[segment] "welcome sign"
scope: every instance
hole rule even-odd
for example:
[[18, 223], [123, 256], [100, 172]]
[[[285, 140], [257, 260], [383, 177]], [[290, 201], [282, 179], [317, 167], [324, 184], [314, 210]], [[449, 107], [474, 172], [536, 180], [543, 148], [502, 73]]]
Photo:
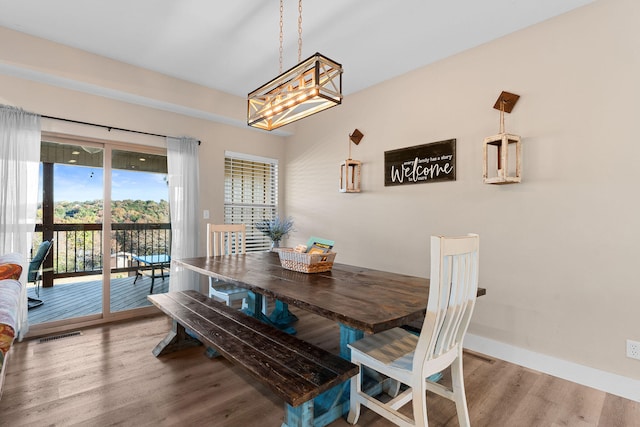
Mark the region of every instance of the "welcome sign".
[[432, 143], [389, 151], [385, 151], [385, 186], [391, 186], [455, 180], [456, 164], [456, 138]]

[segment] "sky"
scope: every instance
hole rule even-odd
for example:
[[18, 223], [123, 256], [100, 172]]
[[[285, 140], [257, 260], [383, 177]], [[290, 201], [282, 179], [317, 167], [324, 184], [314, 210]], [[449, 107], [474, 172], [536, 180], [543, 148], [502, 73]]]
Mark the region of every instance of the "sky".
[[[104, 175], [102, 168], [97, 168], [81, 166], [72, 166], [61, 164], [55, 164], [54, 171], [54, 202], [64, 201], [79, 202], [104, 198], [102, 188]], [[123, 200], [127, 199], [138, 200], [168, 200], [168, 186], [164, 179], [166, 175], [155, 173], [121, 170], [112, 170], [112, 200]]]

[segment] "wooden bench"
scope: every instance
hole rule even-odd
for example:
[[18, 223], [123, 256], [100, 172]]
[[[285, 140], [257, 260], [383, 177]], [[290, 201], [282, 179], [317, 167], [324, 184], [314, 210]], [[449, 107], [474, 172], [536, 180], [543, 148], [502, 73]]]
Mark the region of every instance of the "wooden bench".
[[194, 291], [185, 291], [162, 294], [149, 295], [148, 300], [173, 319], [173, 326], [167, 337], [157, 345], [153, 352], [156, 357], [167, 353], [202, 344], [213, 348], [230, 361], [244, 368], [248, 373], [268, 387], [285, 401], [285, 417], [282, 427], [318, 426], [322, 425], [322, 418], [330, 414], [316, 414], [321, 411], [339, 411], [344, 414], [343, 404], [335, 404], [330, 408], [314, 408], [314, 399], [323, 393], [332, 394], [331, 399], [337, 401], [335, 394], [349, 393], [343, 383], [358, 373], [358, 367], [344, 359], [281, 331], [254, 318]]

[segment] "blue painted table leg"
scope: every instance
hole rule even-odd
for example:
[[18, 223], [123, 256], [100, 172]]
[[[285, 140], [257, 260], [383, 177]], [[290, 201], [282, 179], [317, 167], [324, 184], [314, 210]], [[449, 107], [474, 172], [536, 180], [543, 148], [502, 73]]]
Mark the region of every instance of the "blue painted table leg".
[[286, 326], [290, 325], [298, 320], [297, 316], [290, 312], [288, 308], [288, 304], [278, 300], [276, 300], [274, 309], [269, 317], [272, 322], [277, 325]]
[[351, 356], [350, 351], [348, 344], [352, 343], [364, 337], [364, 332], [361, 330], [353, 328], [343, 324], [340, 324], [340, 356], [347, 360], [351, 360]]
[[248, 293], [247, 300], [248, 308], [243, 310], [243, 312], [258, 319], [259, 320], [265, 323], [275, 327], [289, 334], [294, 334], [297, 332], [294, 327], [289, 327], [286, 325], [279, 325], [272, 322], [270, 318], [263, 314], [262, 310], [262, 306], [263, 300], [262, 295], [249, 291]]

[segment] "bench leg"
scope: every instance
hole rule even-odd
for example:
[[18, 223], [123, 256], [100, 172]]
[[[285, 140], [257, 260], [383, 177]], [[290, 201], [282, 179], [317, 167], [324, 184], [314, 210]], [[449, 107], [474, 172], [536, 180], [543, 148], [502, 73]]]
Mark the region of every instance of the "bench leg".
[[282, 427], [325, 427], [342, 417], [349, 411], [349, 402], [346, 396], [348, 396], [350, 380], [327, 391], [315, 398], [295, 407], [285, 403], [285, 418]]
[[221, 354], [215, 349], [211, 347], [207, 347], [207, 348], [204, 353], [207, 358], [212, 359], [216, 358], [221, 357]]
[[154, 356], [158, 357], [159, 356], [184, 349], [201, 345], [200, 341], [192, 337], [187, 334], [184, 327], [175, 320], [172, 321], [172, 329], [162, 341], [156, 345], [152, 352]]
[[282, 427], [314, 427], [314, 408], [313, 399], [295, 407], [293, 407], [285, 402], [285, 418]]

